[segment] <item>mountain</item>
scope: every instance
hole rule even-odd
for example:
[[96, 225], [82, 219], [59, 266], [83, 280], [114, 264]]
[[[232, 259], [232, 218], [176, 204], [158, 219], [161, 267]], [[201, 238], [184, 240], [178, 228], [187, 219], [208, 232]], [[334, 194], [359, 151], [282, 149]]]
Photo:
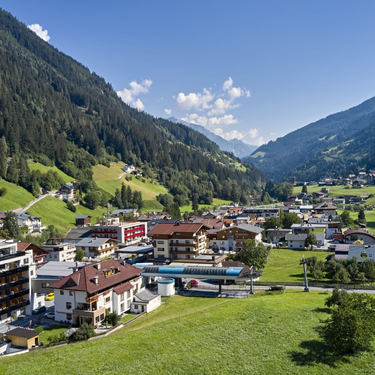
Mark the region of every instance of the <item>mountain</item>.
[[174, 117], [167, 119], [172, 122], [182, 124], [187, 126], [205, 135], [209, 139], [217, 144], [221, 150], [233, 153], [237, 157], [242, 158], [249, 155], [255, 151], [259, 146], [250, 145], [243, 142], [235, 138], [229, 141], [215, 134], [204, 127], [196, 124], [189, 123], [185, 121], [178, 119]]
[[266, 173], [272, 179], [276, 181], [286, 180], [291, 177], [295, 177], [299, 181], [317, 180], [323, 177], [334, 177], [345, 176], [350, 173], [355, 173], [362, 169], [368, 170], [375, 167], [375, 96], [357, 106], [332, 115], [301, 128], [258, 148], [253, 154], [245, 158], [246, 161], [254, 163], [258, 168]]
[[92, 167], [98, 163], [108, 165], [113, 160], [134, 164], [144, 172], [145, 176], [157, 180], [166, 187], [181, 206], [197, 195], [199, 202], [208, 203], [213, 197], [235, 200], [244, 199], [253, 191], [260, 191], [260, 185], [268, 181], [267, 177], [251, 164], [243, 163], [244, 168], [234, 168], [240, 161], [222, 152], [216, 144], [192, 129], [139, 111], [122, 102], [109, 83], [72, 58], [62, 53], [39, 37], [7, 12], [0, 9], [0, 177], [21, 185], [37, 195], [41, 176], [27, 167], [27, 159], [31, 158], [46, 165], [55, 165], [70, 176], [86, 184], [80, 184], [88, 189], [97, 189], [92, 181]]

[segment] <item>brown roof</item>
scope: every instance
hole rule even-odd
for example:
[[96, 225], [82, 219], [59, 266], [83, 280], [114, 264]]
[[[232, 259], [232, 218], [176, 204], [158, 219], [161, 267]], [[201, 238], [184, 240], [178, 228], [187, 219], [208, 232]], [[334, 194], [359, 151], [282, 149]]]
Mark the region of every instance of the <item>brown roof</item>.
[[147, 234], [151, 236], [154, 235], [171, 235], [175, 233], [175, 232], [188, 233], [194, 233], [198, 232], [201, 228], [209, 229], [206, 226], [200, 223], [159, 223]]
[[49, 252], [34, 244], [30, 242], [23, 242], [19, 241], [21, 242], [17, 242], [17, 251], [22, 252], [26, 251], [27, 250], [32, 250], [34, 255], [48, 254]]
[[126, 283], [119, 286], [113, 289], [114, 292], [118, 294], [120, 294], [126, 291], [130, 290], [134, 287], [130, 282], [126, 282]]
[[31, 242], [17, 242], [17, 251], [24, 252], [26, 249], [27, 251], [28, 246], [31, 245]]
[[348, 236], [352, 234], [365, 235], [366, 235], [374, 239], [375, 239], [374, 233], [373, 235], [369, 230], [361, 228], [349, 228], [344, 232], [344, 236]]
[[[100, 269], [97, 268], [97, 265], [93, 265], [85, 267], [72, 274], [61, 279], [50, 285], [50, 288], [69, 290], [85, 291], [91, 294], [99, 291], [108, 289], [112, 287], [118, 286], [134, 278], [142, 273], [142, 270], [127, 264], [124, 265], [122, 261], [113, 260], [109, 260], [100, 263]], [[104, 270], [110, 270], [111, 268], [116, 270], [115, 273], [107, 277], [103, 275]], [[98, 283], [96, 284], [94, 279], [97, 275]]]

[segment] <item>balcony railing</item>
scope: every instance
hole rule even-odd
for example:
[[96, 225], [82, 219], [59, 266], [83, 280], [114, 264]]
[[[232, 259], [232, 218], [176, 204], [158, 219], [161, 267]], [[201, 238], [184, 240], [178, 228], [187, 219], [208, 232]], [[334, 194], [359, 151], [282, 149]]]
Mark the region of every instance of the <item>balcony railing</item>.
[[21, 296], [25, 295], [29, 293], [29, 289], [25, 289], [23, 290], [13, 294], [3, 295], [5, 296], [0, 297], [0, 304], [9, 300], [20, 297]]
[[29, 300], [25, 301], [20, 302], [22, 303], [16, 304], [14, 305], [1, 310], [0, 308], [0, 316], [4, 314], [7, 314], [13, 311], [17, 310], [21, 308], [29, 305], [30, 303], [30, 301]]
[[1, 255], [0, 253], [0, 262], [4, 260], [5, 260], [21, 257], [25, 256], [25, 252], [17, 252], [17, 253], [5, 255]]
[[[16, 273], [25, 271], [29, 269], [29, 266], [27, 265], [26, 265], [12, 269], [4, 271], [1, 271], [0, 269], [0, 278], [15, 274]], [[0, 260], [2, 259], [1, 257]]]
[[5, 284], [1, 285], [0, 286], [0, 291], [12, 287], [20, 285], [24, 283], [28, 283], [29, 282], [29, 278], [28, 277], [25, 277], [21, 278], [16, 281], [10, 282], [6, 282]]

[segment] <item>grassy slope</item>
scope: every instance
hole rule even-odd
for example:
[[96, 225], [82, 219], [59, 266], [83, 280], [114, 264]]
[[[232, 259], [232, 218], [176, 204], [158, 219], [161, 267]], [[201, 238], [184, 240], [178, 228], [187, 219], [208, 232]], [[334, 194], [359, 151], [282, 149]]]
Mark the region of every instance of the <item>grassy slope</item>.
[[40, 350], [14, 357], [3, 358], [0, 362], [0, 373], [9, 374], [118, 374], [245, 374], [340, 374], [373, 373], [373, 354], [365, 354], [352, 358], [348, 361], [339, 361], [333, 366], [314, 328], [319, 325], [319, 321], [327, 316], [323, 308], [326, 295], [318, 292], [287, 291], [280, 295], [257, 294], [247, 299], [209, 299], [173, 297], [158, 309], [106, 338], [45, 350]]
[[303, 267], [299, 263], [304, 253], [306, 258], [315, 256], [319, 259], [324, 260], [331, 253], [312, 251], [303, 251], [284, 249], [272, 249], [270, 257], [263, 271], [263, 274], [259, 281], [282, 282], [301, 282], [304, 280], [303, 271]]
[[[361, 189], [356, 189], [352, 188], [346, 189], [345, 186], [339, 185], [341, 186], [321, 186], [315, 185], [311, 186], [307, 186], [307, 190], [310, 195], [314, 192], [320, 192], [322, 187], [325, 187], [329, 189], [329, 195], [335, 197], [348, 195], [353, 196], [361, 196], [366, 194], [366, 192], [369, 196], [371, 194], [375, 194], [375, 186], [367, 186]], [[302, 190], [302, 186], [298, 186], [293, 188], [293, 194], [297, 194], [301, 192]]]
[[25, 207], [31, 201], [35, 199], [33, 195], [23, 188], [3, 180], [0, 180], [0, 188], [6, 187], [7, 193], [2, 197], [0, 199], [0, 211], [5, 211], [16, 208], [21, 207]]
[[56, 167], [51, 167], [45, 166], [39, 163], [30, 162], [28, 165], [30, 170], [39, 170], [43, 175], [43, 173], [47, 173], [50, 170], [55, 171], [61, 176], [65, 183], [71, 182], [74, 181], [74, 178], [66, 174], [60, 170]]
[[96, 223], [99, 218], [102, 218], [104, 213], [106, 213], [106, 208], [99, 208], [94, 211], [87, 208], [81, 206], [77, 206], [77, 212], [75, 213], [67, 209], [66, 203], [55, 198], [51, 197], [46, 197], [31, 207], [27, 212], [33, 216], [42, 217], [42, 223], [47, 226], [49, 225], [53, 225], [61, 231], [61, 232], [66, 233], [68, 229], [75, 227], [75, 220], [74, 218], [78, 215], [88, 215], [92, 216], [92, 223]]

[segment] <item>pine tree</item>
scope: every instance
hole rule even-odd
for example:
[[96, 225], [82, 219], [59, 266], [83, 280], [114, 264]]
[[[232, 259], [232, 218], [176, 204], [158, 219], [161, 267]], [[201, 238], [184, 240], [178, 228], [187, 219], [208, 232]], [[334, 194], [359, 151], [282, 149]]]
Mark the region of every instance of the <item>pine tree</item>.
[[6, 177], [7, 165], [7, 147], [5, 137], [4, 135], [0, 140], [0, 177], [4, 178]]

